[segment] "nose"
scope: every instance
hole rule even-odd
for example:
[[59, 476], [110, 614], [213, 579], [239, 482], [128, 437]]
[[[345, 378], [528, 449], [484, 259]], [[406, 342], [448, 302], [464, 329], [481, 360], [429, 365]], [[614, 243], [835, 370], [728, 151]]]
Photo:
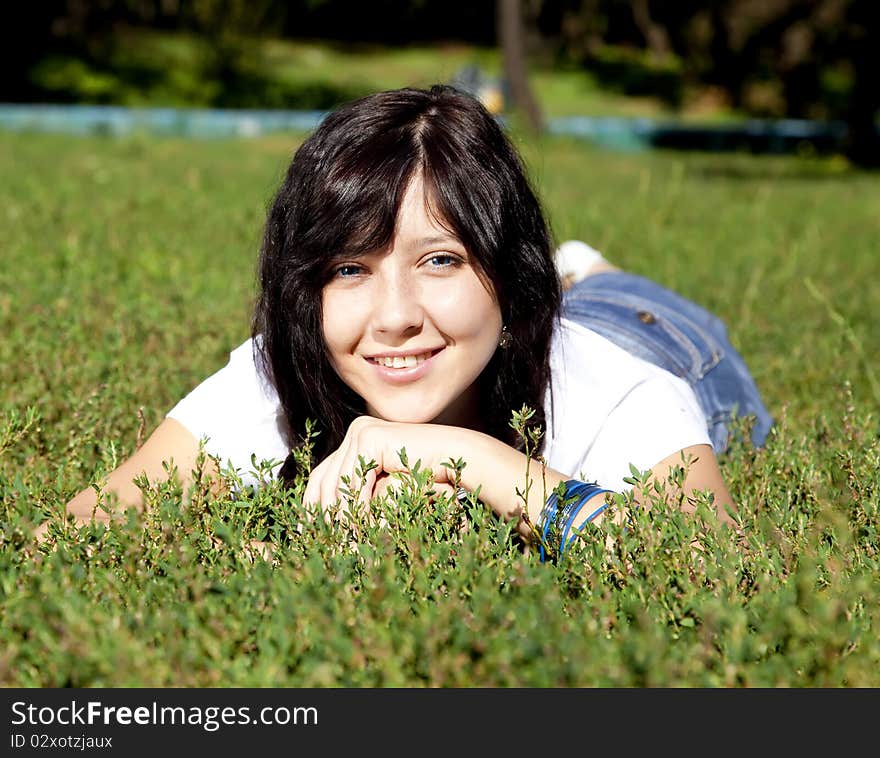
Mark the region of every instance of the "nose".
[[373, 328], [378, 337], [384, 337], [385, 341], [408, 337], [420, 331], [424, 322], [424, 312], [419, 286], [412, 276], [405, 271], [394, 268], [383, 271], [377, 278], [378, 286], [373, 289]]

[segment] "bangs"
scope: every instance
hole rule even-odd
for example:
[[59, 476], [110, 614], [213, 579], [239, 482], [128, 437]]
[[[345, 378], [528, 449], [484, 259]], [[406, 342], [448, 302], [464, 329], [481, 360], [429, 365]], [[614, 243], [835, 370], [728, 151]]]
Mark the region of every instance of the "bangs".
[[351, 152], [350, 156], [338, 156], [335, 160], [336, 170], [327, 171], [323, 184], [314, 195], [316, 201], [302, 234], [301, 244], [312, 253], [309, 257], [326, 273], [341, 260], [357, 258], [390, 245], [394, 236], [400, 207], [408, 185], [420, 167], [420, 150], [406, 134], [384, 135], [368, 144], [352, 144], [346, 146], [345, 152]]
[[519, 226], [517, 219], [505, 218], [505, 203], [518, 206], [517, 197], [509, 188], [510, 174], [496, 159], [484, 157], [471, 143], [482, 140], [489, 144], [501, 137], [496, 125], [486, 124], [472, 114], [460, 113], [463, 128], [453, 131], [434, 109], [413, 114], [410, 120], [389, 129], [377, 128], [375, 113], [361, 113], [359, 118], [332, 127], [345, 133], [345, 139], [312, 155], [314, 170], [301, 174], [303, 207], [298, 226], [300, 261], [308, 268], [313, 285], [325, 286], [336, 265], [391, 246], [404, 196], [416, 174], [422, 177], [426, 213], [438, 227], [455, 237], [468, 252], [475, 269], [488, 290], [503, 300], [507, 289], [499, 279], [500, 258], [511, 247], [511, 230]]
[[421, 167], [425, 197], [425, 205], [429, 218], [459, 241], [466, 249], [476, 273], [488, 291], [502, 302], [505, 289], [499, 270], [501, 260], [506, 246], [505, 229], [514, 226], [514, 219], [505, 219], [500, 199], [509, 194], [484, 169], [468, 158], [467, 153], [454, 146], [447, 145], [426, 129], [422, 148]]
[[454, 189], [447, 188], [444, 193], [437, 184], [436, 173], [428, 164], [422, 168], [422, 175], [425, 210], [430, 220], [461, 244], [468, 253], [469, 262], [485, 288], [495, 300], [499, 300], [495, 273], [496, 269], [494, 243], [494, 236], [482, 234], [460, 216], [462, 203]]

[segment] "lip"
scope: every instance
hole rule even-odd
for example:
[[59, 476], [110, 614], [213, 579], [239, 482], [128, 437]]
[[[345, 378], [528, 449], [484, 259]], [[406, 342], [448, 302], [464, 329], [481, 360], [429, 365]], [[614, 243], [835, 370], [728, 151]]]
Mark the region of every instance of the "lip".
[[[445, 347], [431, 351], [429, 350], [389, 352], [364, 357], [368, 364], [373, 368], [380, 379], [390, 384], [407, 384], [417, 381], [430, 372], [436, 359], [445, 349]], [[369, 358], [380, 356], [384, 357], [389, 356], [393, 357], [398, 356], [404, 357], [408, 355], [419, 355], [433, 351], [433, 355], [415, 367], [394, 369], [374, 362]]]

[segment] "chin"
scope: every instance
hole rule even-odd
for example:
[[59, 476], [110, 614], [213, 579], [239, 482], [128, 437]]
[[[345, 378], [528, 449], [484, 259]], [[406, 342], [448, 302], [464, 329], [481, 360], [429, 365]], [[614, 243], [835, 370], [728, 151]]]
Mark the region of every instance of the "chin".
[[428, 412], [426, 413], [424, 408], [418, 409], [397, 409], [388, 409], [387, 413], [385, 409], [376, 409], [375, 414], [380, 418], [386, 421], [400, 423], [423, 424], [432, 422], [439, 414]]

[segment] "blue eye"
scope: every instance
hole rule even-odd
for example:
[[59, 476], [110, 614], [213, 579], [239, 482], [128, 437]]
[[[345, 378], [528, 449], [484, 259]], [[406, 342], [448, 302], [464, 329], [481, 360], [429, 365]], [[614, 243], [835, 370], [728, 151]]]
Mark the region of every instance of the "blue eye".
[[447, 254], [438, 254], [431, 257], [429, 261], [432, 265], [439, 268], [443, 268], [457, 265], [460, 263], [460, 259], [455, 256]]
[[350, 264], [346, 264], [338, 267], [335, 271], [335, 275], [341, 278], [351, 278], [360, 274], [364, 270], [361, 266]]

